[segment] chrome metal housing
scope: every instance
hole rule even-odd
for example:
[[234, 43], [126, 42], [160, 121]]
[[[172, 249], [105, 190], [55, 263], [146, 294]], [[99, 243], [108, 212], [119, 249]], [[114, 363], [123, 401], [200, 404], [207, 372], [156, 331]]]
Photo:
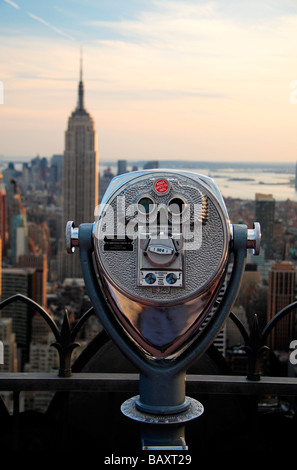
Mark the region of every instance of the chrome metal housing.
[[[226, 273], [230, 252], [231, 229], [228, 214], [222, 197], [215, 183], [211, 178], [191, 172], [158, 169], [133, 172], [114, 178], [110, 184], [101, 203], [94, 229], [94, 246], [95, 258], [101, 283], [114, 312], [125, 331], [146, 356], [152, 359], [172, 359], [178, 356], [197, 334], [202, 323], [213, 306], [219, 292]], [[149, 215], [138, 213], [136, 205], [141, 197], [151, 197], [158, 205], [158, 210]], [[185, 203], [186, 209], [177, 223], [168, 210], [168, 203], [175, 197], [181, 198]], [[193, 234], [194, 242], [187, 243], [185, 226]], [[148, 284], [143, 280], [148, 273]], [[149, 253], [146, 249], [150, 245]], [[172, 245], [175, 251], [173, 256]]]

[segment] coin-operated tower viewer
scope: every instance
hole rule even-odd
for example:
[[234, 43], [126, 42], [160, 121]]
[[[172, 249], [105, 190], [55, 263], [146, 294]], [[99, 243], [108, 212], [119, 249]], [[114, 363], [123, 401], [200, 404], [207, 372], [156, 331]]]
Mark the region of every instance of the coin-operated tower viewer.
[[[113, 179], [100, 205], [96, 222], [75, 226], [73, 221], [67, 222], [66, 233], [67, 250], [71, 254], [78, 245], [86, 288], [101, 323], [116, 344], [140, 372], [139, 395], [123, 403], [122, 412], [127, 416], [142, 423], [142, 449], [187, 449], [184, 432], [186, 422], [200, 416], [203, 411], [203, 405], [185, 394], [185, 379], [187, 370], [206, 350], [220, 331], [229, 314], [237, 294], [245, 264], [247, 249], [252, 248], [255, 254], [259, 254], [260, 238], [260, 227], [256, 222], [252, 230], [243, 225], [231, 225], [223, 199], [214, 181], [207, 177], [189, 172], [169, 170], [146, 170], [122, 175]], [[224, 296], [217, 307], [216, 301], [232, 257], [232, 272]], [[209, 321], [203, 322], [210, 315]]]

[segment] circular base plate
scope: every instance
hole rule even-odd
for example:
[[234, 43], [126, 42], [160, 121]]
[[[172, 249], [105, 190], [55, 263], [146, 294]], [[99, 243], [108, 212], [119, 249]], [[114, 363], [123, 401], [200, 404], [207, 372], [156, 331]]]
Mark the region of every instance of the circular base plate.
[[190, 403], [188, 409], [185, 411], [180, 413], [167, 415], [162, 415], [145, 413], [138, 410], [136, 406], [136, 402], [139, 398], [139, 396], [136, 396], [129, 399], [122, 404], [121, 409], [122, 413], [126, 416], [134, 420], [146, 423], [159, 424], [170, 424], [181, 423], [189, 421], [194, 419], [200, 416], [204, 412], [204, 408], [202, 404], [193, 398], [187, 397]]

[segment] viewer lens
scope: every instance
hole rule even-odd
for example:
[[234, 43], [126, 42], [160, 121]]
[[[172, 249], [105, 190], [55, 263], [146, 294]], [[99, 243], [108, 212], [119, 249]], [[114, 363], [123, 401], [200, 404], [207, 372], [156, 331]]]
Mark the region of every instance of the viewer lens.
[[176, 197], [171, 200], [169, 204], [169, 212], [173, 215], [177, 215], [182, 214], [183, 211], [185, 207], [185, 201], [180, 198]]
[[142, 197], [138, 202], [138, 208], [139, 212], [146, 214], [148, 214], [153, 211], [155, 205], [154, 202], [151, 198], [147, 197]]

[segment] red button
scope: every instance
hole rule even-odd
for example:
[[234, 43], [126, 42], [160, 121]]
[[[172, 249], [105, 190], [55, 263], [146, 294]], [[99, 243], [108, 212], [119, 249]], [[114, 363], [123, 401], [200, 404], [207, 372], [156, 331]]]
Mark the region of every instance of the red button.
[[169, 186], [167, 181], [162, 179], [160, 180], [158, 180], [155, 184], [155, 190], [159, 193], [165, 193], [168, 189]]

